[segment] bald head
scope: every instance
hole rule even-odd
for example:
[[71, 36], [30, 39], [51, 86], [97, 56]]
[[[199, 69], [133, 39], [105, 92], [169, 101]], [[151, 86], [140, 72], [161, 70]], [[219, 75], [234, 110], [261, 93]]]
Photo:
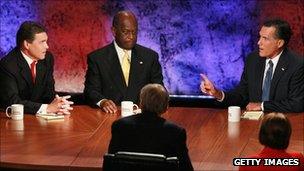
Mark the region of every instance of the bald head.
[[120, 11], [114, 16], [112, 26], [112, 32], [116, 42], [118, 45], [120, 47], [127, 50], [131, 50], [134, 46], [136, 44], [137, 38], [137, 20], [134, 14], [130, 11]]
[[130, 11], [120, 11], [116, 13], [113, 19], [112, 25], [113, 27], [117, 27], [122, 20], [126, 18], [128, 18], [134, 20], [136, 23], [137, 25], [137, 20], [134, 14]]

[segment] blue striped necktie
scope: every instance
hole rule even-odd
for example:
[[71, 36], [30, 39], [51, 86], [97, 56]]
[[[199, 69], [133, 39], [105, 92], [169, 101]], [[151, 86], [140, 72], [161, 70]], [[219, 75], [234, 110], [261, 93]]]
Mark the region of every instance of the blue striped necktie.
[[268, 63], [269, 67], [266, 73], [266, 75], [264, 81], [262, 92], [262, 101], [267, 101], [269, 100], [269, 96], [271, 83], [273, 71], [273, 62], [270, 60]]

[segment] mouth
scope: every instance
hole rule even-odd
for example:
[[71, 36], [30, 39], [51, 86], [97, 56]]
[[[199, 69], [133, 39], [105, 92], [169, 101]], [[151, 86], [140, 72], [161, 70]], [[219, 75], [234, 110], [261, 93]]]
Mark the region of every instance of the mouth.
[[136, 44], [132, 41], [126, 41], [125, 44], [125, 46], [129, 47], [133, 47], [134, 44]]
[[134, 42], [131, 40], [129, 41], [125, 41], [126, 44], [132, 44]]

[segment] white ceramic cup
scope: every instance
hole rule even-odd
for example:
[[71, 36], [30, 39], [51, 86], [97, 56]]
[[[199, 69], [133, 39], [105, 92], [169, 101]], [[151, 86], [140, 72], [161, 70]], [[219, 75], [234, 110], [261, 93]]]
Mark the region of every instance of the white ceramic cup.
[[239, 122], [240, 120], [241, 112], [241, 108], [238, 106], [229, 106], [228, 109], [228, 121], [231, 122]]
[[6, 113], [7, 117], [11, 118], [13, 120], [22, 120], [24, 116], [24, 106], [21, 104], [14, 104], [6, 108]]
[[124, 117], [129, 116], [134, 114], [134, 110], [137, 110], [138, 108], [138, 106], [131, 101], [122, 101], [121, 104], [121, 116]]

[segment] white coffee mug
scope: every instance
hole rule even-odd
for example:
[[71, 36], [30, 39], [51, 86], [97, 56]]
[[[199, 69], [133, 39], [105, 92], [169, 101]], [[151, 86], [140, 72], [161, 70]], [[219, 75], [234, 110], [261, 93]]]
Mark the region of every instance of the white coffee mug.
[[228, 109], [228, 121], [231, 122], [239, 122], [240, 120], [241, 112], [241, 108], [238, 106], [229, 106]]
[[138, 106], [131, 101], [122, 101], [121, 104], [121, 116], [124, 117], [129, 116], [134, 114], [134, 107], [136, 111], [138, 108]]
[[14, 104], [6, 108], [6, 113], [7, 117], [11, 118], [13, 120], [22, 120], [24, 116], [24, 106], [21, 104]]

